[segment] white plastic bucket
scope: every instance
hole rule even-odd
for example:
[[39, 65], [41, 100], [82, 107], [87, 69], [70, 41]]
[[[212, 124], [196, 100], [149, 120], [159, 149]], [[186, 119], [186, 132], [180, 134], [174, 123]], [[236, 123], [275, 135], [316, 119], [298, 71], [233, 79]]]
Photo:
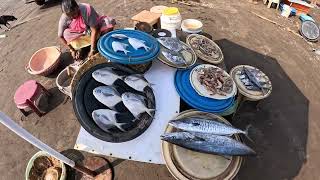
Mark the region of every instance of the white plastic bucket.
[[172, 15], [168, 16], [166, 15], [162, 15], [160, 19], [161, 19], [161, 28], [164, 29], [181, 29], [181, 21], [182, 19], [180, 14], [176, 15]]

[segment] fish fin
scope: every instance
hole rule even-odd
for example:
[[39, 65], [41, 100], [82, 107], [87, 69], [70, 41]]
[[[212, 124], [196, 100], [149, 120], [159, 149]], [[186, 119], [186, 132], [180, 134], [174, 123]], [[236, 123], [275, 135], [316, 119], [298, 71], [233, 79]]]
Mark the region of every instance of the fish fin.
[[127, 53], [131, 52], [127, 50], [122, 51], [126, 54], [124, 55], [127, 55]]
[[246, 125], [246, 128], [244, 132], [246, 133], [244, 133], [247, 138], [248, 139], [252, 142], [254, 142], [249, 136], [249, 130], [252, 126], [250, 123], [247, 127]]
[[120, 123], [117, 125], [116, 126], [120, 131], [125, 132], [127, 131], [125, 130], [120, 126], [127, 124], [125, 123]]
[[147, 109], [146, 112], [152, 117], [153, 117], [152, 113], [155, 112], [155, 109]]

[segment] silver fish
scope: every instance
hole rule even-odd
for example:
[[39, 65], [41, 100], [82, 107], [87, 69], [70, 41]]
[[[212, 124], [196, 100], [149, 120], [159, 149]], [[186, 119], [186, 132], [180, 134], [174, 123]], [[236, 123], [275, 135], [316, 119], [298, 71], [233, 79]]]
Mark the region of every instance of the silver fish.
[[183, 50], [183, 46], [181, 44], [180, 40], [176, 39], [178, 38], [166, 37], [159, 37], [161, 38], [157, 38], [158, 42], [159, 42], [166, 48], [173, 51], [178, 52], [182, 50]]
[[210, 133], [216, 135], [224, 135], [243, 134], [247, 136], [248, 134], [248, 130], [249, 126], [245, 131], [238, 129], [232, 126], [218, 121], [213, 119], [208, 120], [208, 119], [199, 118], [195, 118], [191, 117], [191, 118], [180, 119], [176, 120], [172, 120], [168, 123], [172, 126], [178, 129], [193, 132]]
[[127, 39], [128, 37], [126, 35], [122, 34], [112, 34], [111, 37], [122, 40], [123, 39]]
[[173, 133], [168, 133], [161, 136], [161, 139], [168, 142], [188, 149], [204, 153], [226, 156], [235, 156], [254, 155], [256, 154], [254, 150], [247, 146], [231, 138], [226, 136], [211, 135], [199, 133], [181, 132], [175, 132]]
[[146, 79], [145, 79], [143, 75], [139, 74], [135, 74], [128, 76], [124, 78], [124, 82], [131, 87], [136, 90], [142, 92], [144, 92], [144, 88], [148, 86], [150, 86], [150, 85]]
[[122, 101], [121, 95], [119, 93], [113, 86], [99, 86], [93, 90], [93, 94], [97, 100], [111, 109], [115, 110], [114, 108], [116, 104], [117, 104]]
[[110, 67], [106, 67], [106, 68], [99, 69], [95, 71], [92, 73], [92, 77], [97, 81], [106, 85], [112, 85], [116, 80], [121, 79], [122, 79], [122, 76], [117, 75], [115, 72], [114, 73]]
[[120, 51], [124, 52], [125, 55], [128, 55], [126, 54], [131, 51], [126, 50], [126, 49], [128, 45], [117, 41], [113, 41], [112, 44], [113, 51], [116, 52]]
[[138, 50], [140, 48], [144, 48], [146, 52], [147, 51], [150, 50], [150, 47], [149, 47], [145, 45], [145, 41], [144, 41], [134, 38], [129, 37], [128, 40], [128, 41], [132, 47], [136, 50]]
[[187, 64], [185, 59], [178, 54], [177, 54], [172, 51], [171, 52], [168, 50], [164, 49], [160, 50], [162, 51], [162, 53], [165, 57], [167, 59], [174, 64], [179, 65], [185, 65]]
[[122, 127], [122, 125], [124, 125], [127, 123], [117, 123], [116, 116], [117, 112], [112, 110], [106, 109], [99, 109], [92, 112], [92, 117], [96, 124], [103, 130], [107, 132], [110, 132], [109, 129], [115, 127], [116, 127], [122, 131], [124, 132], [125, 131]]
[[249, 69], [244, 66], [243, 67], [244, 73], [246, 74], [250, 81], [254, 83], [254, 85], [255, 85], [261, 89], [263, 95], [267, 93], [266, 92], [265, 90], [257, 79], [256, 77]]
[[152, 114], [152, 112], [156, 111], [154, 109], [150, 109], [146, 107], [145, 100], [145, 99], [143, 96], [135, 94], [128, 92], [122, 94], [122, 100], [124, 104], [127, 108], [133, 115], [136, 119], [139, 119], [139, 115], [142, 113], [147, 112], [150, 116], [154, 116]]

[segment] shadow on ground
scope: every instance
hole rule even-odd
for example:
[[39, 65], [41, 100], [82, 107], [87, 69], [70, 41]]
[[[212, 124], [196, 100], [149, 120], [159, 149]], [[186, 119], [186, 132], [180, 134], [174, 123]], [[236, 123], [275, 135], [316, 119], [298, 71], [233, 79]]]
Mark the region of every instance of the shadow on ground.
[[61, 4], [62, 0], [47, 0], [45, 4], [41, 6], [40, 5], [40, 9], [47, 9], [52, 7], [57, 6]]
[[257, 152], [258, 156], [254, 157], [248, 157], [242, 166], [236, 179], [257, 179], [264, 180], [291, 179], [297, 175], [306, 159], [306, 148], [308, 132], [308, 114], [309, 102], [283, 70], [277, 60], [271, 57], [263, 55], [234, 43], [226, 39], [222, 39], [215, 42], [217, 42], [223, 51], [225, 58], [225, 62], [228, 70], [237, 65], [246, 64], [251, 65], [260, 69], [272, 80], [273, 90], [271, 96], [259, 103], [260, 110], [257, 110], [253, 103], [249, 103], [245, 102], [239, 111], [233, 123], [236, 127], [245, 128], [246, 125], [250, 124], [253, 125], [248, 135], [253, 139], [254, 143], [245, 140], [245, 143], [254, 148]]

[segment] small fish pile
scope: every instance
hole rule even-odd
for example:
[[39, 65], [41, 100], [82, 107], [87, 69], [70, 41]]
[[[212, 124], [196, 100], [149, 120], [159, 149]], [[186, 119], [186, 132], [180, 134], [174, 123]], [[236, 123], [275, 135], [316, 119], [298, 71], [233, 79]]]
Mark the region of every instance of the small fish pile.
[[193, 48], [197, 49], [202, 53], [207, 56], [210, 56], [216, 59], [222, 56], [221, 51], [216, 47], [211, 44], [209, 39], [205, 38], [194, 38], [190, 43]]
[[167, 37], [161, 37], [157, 39], [164, 48], [162, 49], [162, 53], [165, 58], [172, 63], [176, 65], [186, 65], [188, 64], [186, 59], [185, 52], [190, 52], [191, 50], [192, 49], [188, 47], [184, 47], [184, 46], [177, 38]]
[[[96, 81], [104, 84], [106, 86], [101, 86], [97, 87], [93, 90], [93, 94], [95, 98], [109, 109], [98, 109], [92, 112], [92, 117], [96, 124], [103, 130], [110, 133], [110, 128], [116, 128], [123, 132], [126, 131], [125, 127], [140, 119], [142, 113], [148, 113], [152, 117], [155, 110], [147, 108], [145, 96], [129, 92], [127, 92], [120, 94], [114, 85], [115, 81], [120, 80], [126, 83], [130, 87], [135, 90], [144, 94], [145, 88], [151, 86], [142, 74], [134, 74], [126, 76], [121, 76], [116, 73], [110, 66], [105, 68], [99, 69], [93, 72], [92, 76]], [[121, 103], [128, 109], [130, 113], [121, 113], [116, 111], [116, 107], [120, 105]]]
[[219, 68], [212, 67], [209, 67], [205, 68], [201, 68], [197, 69], [197, 78], [201, 85], [203, 85], [211, 94], [209, 95], [214, 95], [216, 94], [224, 96], [231, 93], [233, 89], [233, 82], [231, 78], [231, 77], [225, 75], [223, 71]]
[[256, 155], [255, 151], [246, 145], [230, 137], [234, 134], [245, 134], [248, 138], [248, 127], [246, 131], [236, 128], [232, 126], [218, 121], [213, 119], [196, 118], [190, 117], [192, 118], [187, 118], [175, 120], [170, 121], [169, 124], [177, 129], [184, 130], [179, 132], [168, 133], [161, 135], [161, 139], [168, 142], [191, 150], [199, 152], [212, 154], [224, 156], [235, 156]]
[[268, 77], [263, 73], [259, 70], [254, 68], [252, 70], [250, 67], [250, 69], [245, 66], [244, 65], [241, 71], [240, 69], [237, 73], [238, 76], [239, 74], [239, 78], [240, 80], [247, 90], [257, 91], [261, 91], [264, 96], [271, 87], [271, 83]]
[[[128, 39], [129, 44], [133, 47], [133, 49], [137, 50], [141, 48], [142, 48], [146, 51], [148, 51], [151, 49], [144, 43], [146, 42], [135, 38], [129, 37], [123, 34], [112, 34], [111, 37], [115, 39], [121, 40]], [[131, 52], [127, 50], [128, 44], [122, 43], [118, 41], [113, 41], [112, 44], [113, 51], [116, 52], [120, 51], [122, 52], [126, 55]]]

